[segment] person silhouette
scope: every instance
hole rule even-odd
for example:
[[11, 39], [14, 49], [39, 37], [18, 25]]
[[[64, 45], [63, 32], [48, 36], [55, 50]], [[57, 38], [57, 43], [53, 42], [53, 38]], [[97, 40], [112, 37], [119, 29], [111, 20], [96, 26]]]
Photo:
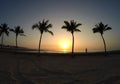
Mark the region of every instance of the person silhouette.
[[85, 51], [86, 55], [88, 51], [86, 47]]

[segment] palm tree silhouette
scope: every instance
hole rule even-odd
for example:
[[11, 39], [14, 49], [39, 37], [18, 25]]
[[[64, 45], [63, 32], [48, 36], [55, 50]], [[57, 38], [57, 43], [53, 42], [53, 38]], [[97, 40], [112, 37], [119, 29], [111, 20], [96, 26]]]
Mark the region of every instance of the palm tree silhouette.
[[10, 29], [10, 31], [14, 32], [16, 35], [16, 41], [15, 39], [16, 43], [16, 49], [18, 46], [18, 41], [17, 43], [18, 37], [18, 35], [22, 36], [26, 36], [24, 34], [23, 28], [22, 30], [20, 26], [16, 26], [16, 27], [13, 28], [15, 29]]
[[1, 49], [3, 47], [3, 43], [4, 35], [5, 33], [8, 37], [9, 33], [9, 28], [7, 24], [5, 23], [4, 23], [0, 25], [0, 36], [2, 36], [1, 41]]
[[42, 21], [40, 21], [32, 26], [32, 29], [36, 29], [34, 28], [38, 29], [39, 32], [40, 30], [40, 36], [39, 43], [39, 47], [38, 51], [40, 54], [41, 41], [43, 33], [46, 32], [51, 33], [49, 34], [53, 35], [53, 32], [48, 29], [51, 28], [52, 28], [52, 24], [48, 24], [49, 20], [46, 20], [45, 22], [44, 18]]
[[83, 24], [79, 23], [78, 24], [73, 20], [69, 21], [71, 22], [65, 21], [64, 20], [65, 25], [62, 26], [62, 29], [66, 29], [69, 33], [70, 31], [72, 35], [72, 41], [73, 39], [72, 44], [72, 57], [74, 53], [74, 32], [82, 32], [78, 29], [76, 28]]
[[113, 29], [110, 27], [109, 28], [107, 24], [105, 25], [101, 22], [97, 24], [96, 24], [94, 29], [93, 27], [93, 33], [100, 33], [103, 40], [105, 52], [105, 56], [106, 54], [106, 43], [104, 38], [103, 35], [105, 31]]

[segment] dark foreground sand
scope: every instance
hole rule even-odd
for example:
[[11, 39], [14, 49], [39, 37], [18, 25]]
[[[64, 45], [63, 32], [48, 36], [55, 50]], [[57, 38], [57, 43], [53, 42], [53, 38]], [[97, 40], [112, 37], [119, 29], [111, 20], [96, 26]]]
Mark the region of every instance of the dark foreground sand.
[[38, 54], [19, 53], [1, 52], [0, 53], [0, 84], [120, 84], [120, 54], [111, 54], [110, 56], [106, 57], [105, 58], [102, 54], [98, 56], [94, 54], [90, 55], [83, 55], [77, 54], [75, 58], [71, 58], [69, 54], [43, 54], [40, 56], [36, 55]]

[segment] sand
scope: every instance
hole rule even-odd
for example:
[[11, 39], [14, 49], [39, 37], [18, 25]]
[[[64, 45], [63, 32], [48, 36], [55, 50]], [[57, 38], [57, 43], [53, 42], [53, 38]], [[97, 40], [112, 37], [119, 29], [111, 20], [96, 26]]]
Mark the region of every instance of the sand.
[[8, 52], [4, 52], [0, 51], [0, 84], [120, 84], [120, 54], [109, 54], [111, 55], [106, 57], [101, 54], [97, 55], [97, 54], [86, 55], [82, 54], [77, 54], [76, 53], [75, 58], [71, 58], [70, 54], [49, 54], [45, 53], [40, 55], [32, 53], [20, 53]]

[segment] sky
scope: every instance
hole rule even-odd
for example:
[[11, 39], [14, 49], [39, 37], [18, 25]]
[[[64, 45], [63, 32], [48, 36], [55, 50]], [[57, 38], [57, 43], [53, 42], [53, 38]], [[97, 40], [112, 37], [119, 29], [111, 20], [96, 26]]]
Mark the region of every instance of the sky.
[[[77, 22], [83, 24], [77, 28], [81, 30], [81, 32], [76, 32], [75, 35], [75, 51], [78, 51], [83, 52], [87, 47], [88, 51], [101, 51], [104, 49], [102, 39], [99, 33], [95, 35], [92, 31], [92, 27], [93, 29], [96, 23], [102, 22], [109, 25], [112, 29], [111, 31], [107, 31], [104, 33], [104, 37], [106, 41], [108, 51], [109, 50], [120, 50], [120, 26], [119, 28], [120, 22], [120, 4], [119, 6], [120, 0], [0, 0], [0, 24], [5, 23], [3, 22], [7, 23], [10, 28], [14, 28], [15, 26], [20, 25], [23, 29], [25, 33], [26, 36], [20, 36], [18, 39], [18, 45], [24, 47], [36, 49], [38, 48], [39, 36], [40, 36], [39, 31], [35, 30], [32, 30], [32, 25], [44, 19], [49, 20], [49, 22], [54, 26], [49, 30], [53, 31], [54, 35], [55, 36], [53, 36], [48, 33], [44, 33], [43, 36], [42, 41], [41, 48], [47, 50], [52, 50], [59, 51], [63, 49], [61, 45], [65, 42], [68, 47], [67, 50], [71, 50], [72, 38], [71, 33], [67, 32], [66, 31], [66, 30], [60, 28], [64, 25], [64, 21], [67, 20], [67, 21], [74, 20]], [[9, 45], [15, 45], [15, 35], [11, 31], [8, 38], [6, 35], [4, 39], [4, 44]]]

